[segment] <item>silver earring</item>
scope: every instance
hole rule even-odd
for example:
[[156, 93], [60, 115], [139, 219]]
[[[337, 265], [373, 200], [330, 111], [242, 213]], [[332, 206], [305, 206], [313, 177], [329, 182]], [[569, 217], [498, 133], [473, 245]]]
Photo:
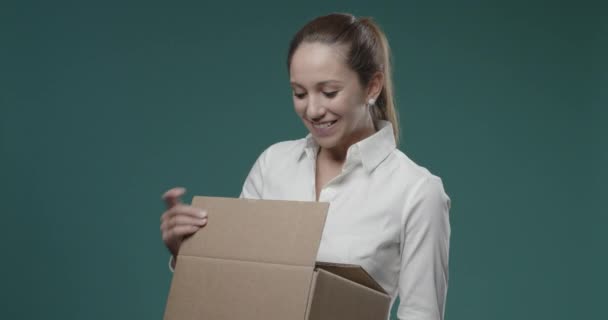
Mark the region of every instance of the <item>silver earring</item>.
[[370, 107], [374, 106], [375, 102], [376, 101], [372, 98], [371, 97], [368, 101], [368, 104]]

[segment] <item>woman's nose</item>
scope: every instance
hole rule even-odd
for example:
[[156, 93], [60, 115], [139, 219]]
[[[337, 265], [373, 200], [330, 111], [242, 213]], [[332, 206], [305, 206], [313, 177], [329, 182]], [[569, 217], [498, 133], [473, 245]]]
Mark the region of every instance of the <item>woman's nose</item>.
[[325, 109], [319, 101], [315, 99], [309, 99], [309, 100], [306, 111], [307, 117], [311, 120], [315, 121], [321, 119], [324, 115], [326, 111]]

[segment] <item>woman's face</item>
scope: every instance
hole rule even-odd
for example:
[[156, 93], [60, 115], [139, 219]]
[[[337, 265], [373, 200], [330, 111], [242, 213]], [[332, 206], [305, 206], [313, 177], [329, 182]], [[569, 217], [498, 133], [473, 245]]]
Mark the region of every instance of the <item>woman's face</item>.
[[367, 104], [368, 96], [367, 91], [360, 83], [357, 74], [346, 65], [345, 61], [346, 47], [319, 43], [315, 42], [309, 43], [304, 42], [296, 50], [292, 57], [290, 68], [290, 79], [295, 110], [316, 141], [322, 148], [344, 150], [351, 144], [374, 132], [373, 122]]

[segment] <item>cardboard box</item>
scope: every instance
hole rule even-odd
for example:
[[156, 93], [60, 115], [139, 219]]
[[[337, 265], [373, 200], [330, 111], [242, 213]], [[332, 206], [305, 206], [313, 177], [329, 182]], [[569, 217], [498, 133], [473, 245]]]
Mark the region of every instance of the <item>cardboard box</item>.
[[164, 320], [202, 319], [207, 320], [286, 320], [290, 319], [331, 320], [387, 319], [390, 311], [390, 297], [360, 266], [315, 262], [329, 203], [199, 197], [194, 197], [193, 206], [207, 209], [209, 216], [208, 225], [183, 242], [179, 253], [166, 307]]

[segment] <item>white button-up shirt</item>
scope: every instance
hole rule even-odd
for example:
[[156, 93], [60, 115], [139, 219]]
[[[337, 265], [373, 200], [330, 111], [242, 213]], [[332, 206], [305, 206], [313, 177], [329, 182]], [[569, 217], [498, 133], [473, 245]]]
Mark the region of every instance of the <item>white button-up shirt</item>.
[[[401, 297], [397, 314], [400, 319], [443, 319], [448, 279], [448, 264], [450, 229], [449, 218], [450, 199], [444, 191], [441, 179], [415, 163], [397, 149], [391, 123], [386, 121], [378, 121], [379, 130], [371, 136], [349, 147], [342, 172], [324, 186], [320, 193], [319, 201], [330, 203], [329, 209], [316, 261], [344, 263], [361, 265], [393, 298]], [[315, 182], [315, 166], [318, 146], [309, 134], [306, 138], [276, 143], [265, 150], [256, 161], [243, 186], [241, 197], [254, 199], [316, 201]]]

